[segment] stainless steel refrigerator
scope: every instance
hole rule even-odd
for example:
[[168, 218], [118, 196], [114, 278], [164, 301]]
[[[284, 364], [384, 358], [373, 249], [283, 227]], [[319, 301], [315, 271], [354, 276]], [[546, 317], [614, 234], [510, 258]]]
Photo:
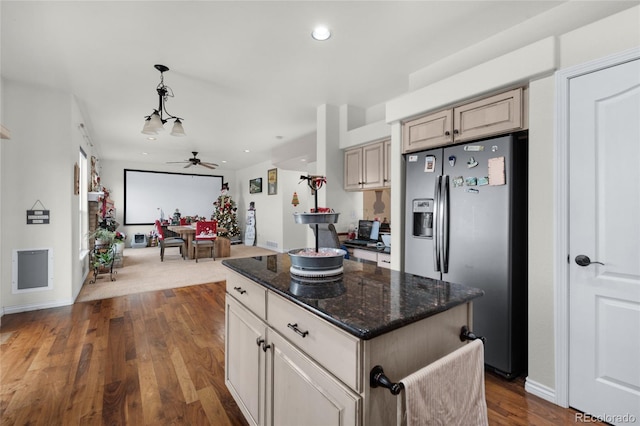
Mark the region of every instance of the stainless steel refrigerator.
[[512, 378], [526, 371], [527, 357], [527, 141], [526, 133], [509, 135], [415, 153], [405, 154], [406, 178], [405, 256], [404, 267], [407, 273], [468, 285], [484, 290], [485, 295], [473, 301], [473, 333], [486, 337], [485, 350], [485, 364], [506, 377]]

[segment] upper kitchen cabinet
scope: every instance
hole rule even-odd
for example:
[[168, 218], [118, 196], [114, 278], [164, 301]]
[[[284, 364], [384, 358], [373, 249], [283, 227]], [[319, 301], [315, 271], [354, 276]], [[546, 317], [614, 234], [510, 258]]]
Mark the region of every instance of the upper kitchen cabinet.
[[452, 125], [453, 111], [451, 108], [446, 110], [440, 111], [404, 123], [403, 130], [403, 153], [418, 151], [423, 149], [441, 146], [453, 143]]
[[388, 155], [384, 155], [390, 151], [390, 145], [390, 141], [381, 141], [354, 148], [345, 150], [344, 155], [344, 190], [362, 190], [382, 188], [390, 186], [388, 160]]
[[383, 187], [387, 188], [391, 186], [391, 178], [390, 180], [391, 173], [390, 169], [391, 147], [391, 140], [387, 140], [383, 142], [384, 157], [383, 172]]
[[519, 130], [526, 129], [526, 106], [524, 88], [519, 88], [513, 90], [454, 107], [449, 109], [432, 113], [404, 123], [403, 128], [403, 153], [412, 152], [472, 140]]

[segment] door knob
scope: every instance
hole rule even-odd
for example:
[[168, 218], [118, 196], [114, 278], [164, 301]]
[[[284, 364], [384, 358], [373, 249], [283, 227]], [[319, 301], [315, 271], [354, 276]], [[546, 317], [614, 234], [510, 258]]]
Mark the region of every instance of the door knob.
[[580, 266], [588, 266], [591, 264], [599, 264], [604, 266], [604, 263], [598, 261], [594, 261], [592, 262], [588, 256], [584, 255], [577, 255], [575, 259], [576, 264]]

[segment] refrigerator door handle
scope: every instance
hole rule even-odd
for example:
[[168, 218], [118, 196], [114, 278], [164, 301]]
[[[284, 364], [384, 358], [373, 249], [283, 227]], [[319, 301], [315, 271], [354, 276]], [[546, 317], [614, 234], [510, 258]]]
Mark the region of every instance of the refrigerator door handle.
[[440, 213], [442, 218], [441, 237], [441, 244], [440, 255], [442, 259], [442, 273], [448, 273], [448, 263], [449, 255], [448, 254], [449, 236], [449, 176], [445, 175], [443, 179], [443, 189], [441, 190], [442, 208]]
[[440, 202], [441, 192], [441, 176], [437, 176], [435, 180], [434, 197], [434, 208], [432, 222], [433, 220], [433, 251], [434, 267], [434, 271], [440, 272], [440, 259], [439, 240], [440, 242], [439, 233]]

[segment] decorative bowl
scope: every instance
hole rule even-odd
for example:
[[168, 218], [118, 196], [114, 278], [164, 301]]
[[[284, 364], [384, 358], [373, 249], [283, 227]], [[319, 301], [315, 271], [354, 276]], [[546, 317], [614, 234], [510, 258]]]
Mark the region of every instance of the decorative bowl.
[[343, 261], [346, 251], [341, 249], [324, 247], [326, 248], [319, 248], [317, 253], [314, 248], [293, 249], [288, 252], [292, 267], [305, 270], [327, 270], [339, 268], [343, 265]]

